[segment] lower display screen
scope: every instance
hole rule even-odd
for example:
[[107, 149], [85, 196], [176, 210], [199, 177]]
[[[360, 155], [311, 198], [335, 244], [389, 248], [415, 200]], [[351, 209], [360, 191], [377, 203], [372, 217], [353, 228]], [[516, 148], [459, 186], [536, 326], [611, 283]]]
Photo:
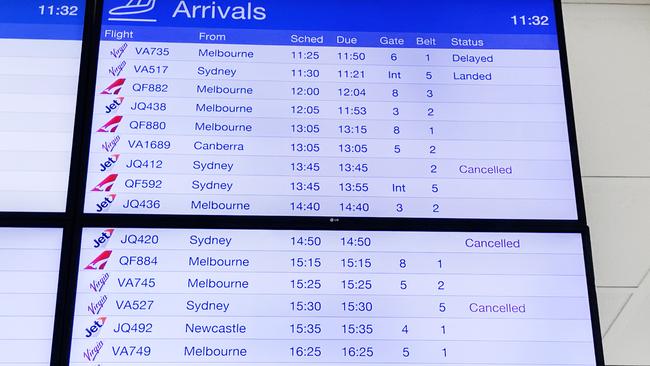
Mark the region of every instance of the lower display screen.
[[521, 233], [306, 231], [86, 228], [83, 234], [70, 365], [186, 365], [190, 364], [341, 365], [411, 364], [554, 365], [596, 365], [582, 242], [580, 234], [527, 234]]
[[53, 228], [9, 228], [1, 227], [0, 232], [0, 365], [46, 366], [50, 364], [56, 303], [63, 229]]

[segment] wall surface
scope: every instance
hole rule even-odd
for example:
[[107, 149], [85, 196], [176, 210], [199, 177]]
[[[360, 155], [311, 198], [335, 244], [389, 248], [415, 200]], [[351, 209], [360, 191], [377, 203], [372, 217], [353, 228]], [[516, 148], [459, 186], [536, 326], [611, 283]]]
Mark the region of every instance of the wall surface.
[[606, 361], [607, 365], [650, 365], [650, 213], [650, 0], [640, 1], [586, 0], [582, 1], [564, 1], [564, 9], [567, 43], [588, 221], [591, 228], [599, 306]]

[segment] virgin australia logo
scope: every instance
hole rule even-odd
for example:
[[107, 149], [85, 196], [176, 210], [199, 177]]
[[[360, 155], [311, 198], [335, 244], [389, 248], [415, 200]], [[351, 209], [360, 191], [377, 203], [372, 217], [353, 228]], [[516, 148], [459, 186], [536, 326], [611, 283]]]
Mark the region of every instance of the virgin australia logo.
[[121, 5], [113, 8], [108, 12], [110, 16], [107, 20], [114, 21], [150, 22], [156, 22], [158, 19], [149, 18], [143, 15], [152, 11], [155, 7], [156, 0], [128, 0], [125, 5]]

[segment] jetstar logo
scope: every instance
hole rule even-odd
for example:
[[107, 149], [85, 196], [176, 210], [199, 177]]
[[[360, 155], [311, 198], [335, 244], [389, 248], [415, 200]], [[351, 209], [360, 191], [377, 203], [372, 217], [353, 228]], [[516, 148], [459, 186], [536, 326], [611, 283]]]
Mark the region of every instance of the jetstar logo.
[[89, 348], [83, 353], [84, 357], [85, 358], [89, 361], [94, 361], [99, 354], [104, 345], [103, 341], [99, 341], [94, 347], [90, 348]]
[[124, 59], [121, 63], [114, 67], [109, 68], [109, 74], [110, 74], [115, 77], [118, 77], [126, 67], [127, 63]]
[[99, 279], [95, 280], [92, 281], [89, 286], [91, 290], [98, 293], [102, 291], [103, 288], [106, 284], [110, 276], [108, 273], [104, 273]]
[[100, 171], [103, 172], [110, 170], [111, 170], [114, 165], [118, 162], [120, 155], [121, 154], [114, 154], [109, 156], [107, 160], [101, 163], [100, 164]]
[[93, 324], [85, 329], [86, 333], [84, 337], [89, 338], [97, 335], [101, 329], [105, 324], [107, 319], [107, 317], [103, 316], [105, 317], [100, 317], [96, 320], [93, 323]]
[[115, 229], [105, 229], [98, 237], [93, 240], [93, 247], [96, 248], [102, 248], [106, 246], [112, 236]]
[[112, 204], [115, 200], [116, 198], [116, 194], [108, 194], [104, 199], [104, 200], [97, 204], [96, 205], [97, 209], [96, 212], [98, 213], [102, 213], [109, 210]]
[[123, 116], [115, 116], [97, 130], [97, 132], [106, 133], [114, 133], [116, 132], [118, 128], [120, 123], [122, 122]]
[[108, 114], [118, 110], [119, 108], [123, 103], [124, 97], [117, 97], [108, 105], [105, 108], [105, 113]]
[[120, 92], [125, 82], [125, 78], [120, 78], [115, 81], [100, 93], [103, 95], [118, 95]]
[[111, 250], [107, 250], [103, 252], [84, 268], [86, 270], [104, 270], [109, 259], [112, 253], [112, 251]]
[[111, 174], [108, 176], [93, 188], [91, 191], [96, 192], [110, 192], [118, 176], [118, 174]]

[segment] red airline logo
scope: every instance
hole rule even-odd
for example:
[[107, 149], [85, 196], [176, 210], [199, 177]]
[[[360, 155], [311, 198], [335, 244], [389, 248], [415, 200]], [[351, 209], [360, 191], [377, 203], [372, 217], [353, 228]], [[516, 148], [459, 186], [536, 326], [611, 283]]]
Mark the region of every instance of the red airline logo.
[[84, 268], [84, 269], [89, 270], [104, 270], [109, 259], [112, 253], [112, 251], [111, 250], [107, 250], [103, 252]]
[[118, 176], [118, 174], [110, 174], [110, 175], [105, 178], [105, 179], [95, 186], [92, 190], [94, 192], [110, 192]]
[[115, 116], [105, 124], [97, 130], [97, 132], [114, 133], [117, 129], [123, 118], [122, 116]]
[[125, 78], [121, 78], [119, 79], [118, 79], [101, 92], [102, 95], [116, 95], [120, 93], [121, 89], [125, 82]]

